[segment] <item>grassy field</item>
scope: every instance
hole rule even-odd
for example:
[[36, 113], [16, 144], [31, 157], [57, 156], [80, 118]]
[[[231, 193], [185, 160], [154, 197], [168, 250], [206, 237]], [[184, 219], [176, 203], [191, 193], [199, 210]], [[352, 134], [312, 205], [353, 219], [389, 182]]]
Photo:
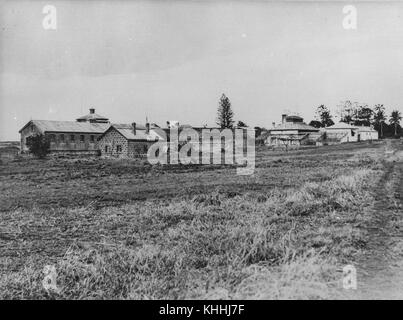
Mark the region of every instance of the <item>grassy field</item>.
[[[234, 167], [218, 166], [151, 166], [144, 162], [116, 160], [80, 159], [19, 160], [0, 163], [0, 298], [77, 299], [185, 299], [189, 298], [268, 299], [306, 298], [311, 299], [343, 298], [341, 267], [351, 263], [366, 249], [368, 235], [364, 227], [370, 219], [368, 210], [373, 204], [378, 182], [385, 173], [385, 143], [355, 143], [280, 153], [261, 149], [257, 151], [255, 174], [251, 176], [238, 176]], [[57, 273], [58, 292], [46, 291], [42, 285], [44, 265], [54, 265]]]

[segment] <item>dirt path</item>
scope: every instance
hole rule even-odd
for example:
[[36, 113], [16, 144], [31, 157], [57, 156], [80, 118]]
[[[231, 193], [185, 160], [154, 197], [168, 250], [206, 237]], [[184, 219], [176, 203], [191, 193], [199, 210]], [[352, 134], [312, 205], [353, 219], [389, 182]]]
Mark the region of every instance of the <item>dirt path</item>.
[[385, 149], [386, 163], [385, 162], [386, 169], [385, 173], [377, 187], [376, 203], [373, 209], [373, 215], [366, 229], [369, 236], [369, 246], [368, 250], [358, 262], [357, 275], [357, 281], [358, 289], [354, 295], [355, 299], [403, 299], [403, 183], [403, 149], [400, 142], [397, 141], [392, 143], [388, 142]]

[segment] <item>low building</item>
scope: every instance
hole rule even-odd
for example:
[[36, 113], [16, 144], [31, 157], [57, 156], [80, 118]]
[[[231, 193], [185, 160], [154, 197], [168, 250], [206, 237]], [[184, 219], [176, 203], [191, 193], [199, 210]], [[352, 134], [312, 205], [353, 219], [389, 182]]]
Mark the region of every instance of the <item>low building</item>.
[[92, 153], [96, 153], [98, 149], [97, 143], [97, 139], [108, 129], [110, 125], [107, 118], [100, 116], [95, 113], [95, 109], [91, 108], [89, 114], [79, 118], [75, 121], [62, 121], [40, 120], [31, 120], [19, 131], [20, 135], [21, 152], [27, 152], [28, 148], [27, 143], [30, 137], [38, 134], [42, 134], [49, 138], [50, 142], [50, 153], [83, 153], [87, 152]]
[[326, 134], [325, 141], [329, 144], [342, 143], [363, 141], [370, 140], [377, 140], [379, 137], [378, 132], [372, 128], [368, 126], [357, 126], [342, 122], [338, 122], [340, 123], [335, 124], [324, 129]]
[[138, 158], [145, 157], [150, 146], [157, 141], [164, 138], [163, 133], [158, 131], [162, 128], [156, 127], [150, 130], [150, 125], [148, 124], [145, 126], [134, 123], [130, 124], [113, 124], [98, 138], [98, 146], [102, 156], [106, 157], [125, 158]]
[[274, 122], [271, 128], [267, 129], [267, 131], [263, 133], [264, 140], [264, 144], [276, 148], [276, 147], [287, 148], [298, 147], [302, 145], [316, 145], [317, 140], [321, 137], [320, 130], [309, 125], [303, 122], [303, 118], [296, 115], [290, 115], [282, 114], [282, 123], [277, 126]]
[[351, 142], [357, 142], [358, 140], [358, 136], [357, 127], [344, 122], [340, 122], [325, 128], [325, 139], [324, 139], [327, 143], [328, 144], [333, 144]]
[[379, 138], [379, 133], [374, 128], [367, 126], [359, 126], [358, 129], [358, 139], [359, 141], [374, 140], [378, 140]]

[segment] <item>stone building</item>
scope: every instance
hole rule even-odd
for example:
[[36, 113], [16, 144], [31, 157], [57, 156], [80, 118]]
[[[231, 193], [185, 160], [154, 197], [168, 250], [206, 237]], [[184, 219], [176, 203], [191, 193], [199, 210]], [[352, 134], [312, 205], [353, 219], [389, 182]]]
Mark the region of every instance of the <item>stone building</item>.
[[130, 124], [113, 124], [98, 138], [98, 146], [102, 156], [108, 157], [125, 158], [137, 158], [146, 157], [148, 149], [152, 144], [161, 139], [164, 139], [164, 135], [158, 131], [163, 130], [154, 126], [150, 131], [150, 123], [145, 126], [134, 123]]
[[110, 126], [109, 120], [95, 113], [95, 109], [91, 108], [89, 114], [79, 118], [75, 121], [62, 121], [40, 120], [30, 120], [19, 132], [20, 134], [21, 152], [28, 152], [27, 142], [30, 137], [39, 134], [43, 134], [50, 139], [50, 153], [83, 153], [96, 154], [98, 150], [97, 140]]

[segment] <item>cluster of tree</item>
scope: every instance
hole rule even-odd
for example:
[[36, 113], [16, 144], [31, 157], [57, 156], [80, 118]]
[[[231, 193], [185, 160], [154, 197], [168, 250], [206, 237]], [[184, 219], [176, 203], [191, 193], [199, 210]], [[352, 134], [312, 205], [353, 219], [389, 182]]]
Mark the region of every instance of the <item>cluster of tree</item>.
[[[398, 137], [402, 135], [403, 131], [400, 125], [402, 118], [401, 112], [397, 110], [392, 111], [389, 117], [386, 116], [385, 107], [381, 104], [377, 104], [372, 108], [368, 106], [368, 104], [353, 103], [348, 100], [342, 103], [339, 110], [340, 121], [357, 126], [368, 126], [372, 125], [379, 133], [381, 137]], [[329, 109], [324, 105], [320, 105], [316, 111], [316, 120], [312, 120], [309, 124], [312, 126], [317, 128], [330, 126], [334, 124], [333, 117], [331, 114]]]
[[317, 128], [326, 127], [330, 126], [334, 124], [334, 121], [331, 119], [333, 118], [331, 114], [329, 109], [324, 105], [320, 105], [316, 110], [316, 114], [317, 120], [312, 120], [309, 124], [314, 127]]

